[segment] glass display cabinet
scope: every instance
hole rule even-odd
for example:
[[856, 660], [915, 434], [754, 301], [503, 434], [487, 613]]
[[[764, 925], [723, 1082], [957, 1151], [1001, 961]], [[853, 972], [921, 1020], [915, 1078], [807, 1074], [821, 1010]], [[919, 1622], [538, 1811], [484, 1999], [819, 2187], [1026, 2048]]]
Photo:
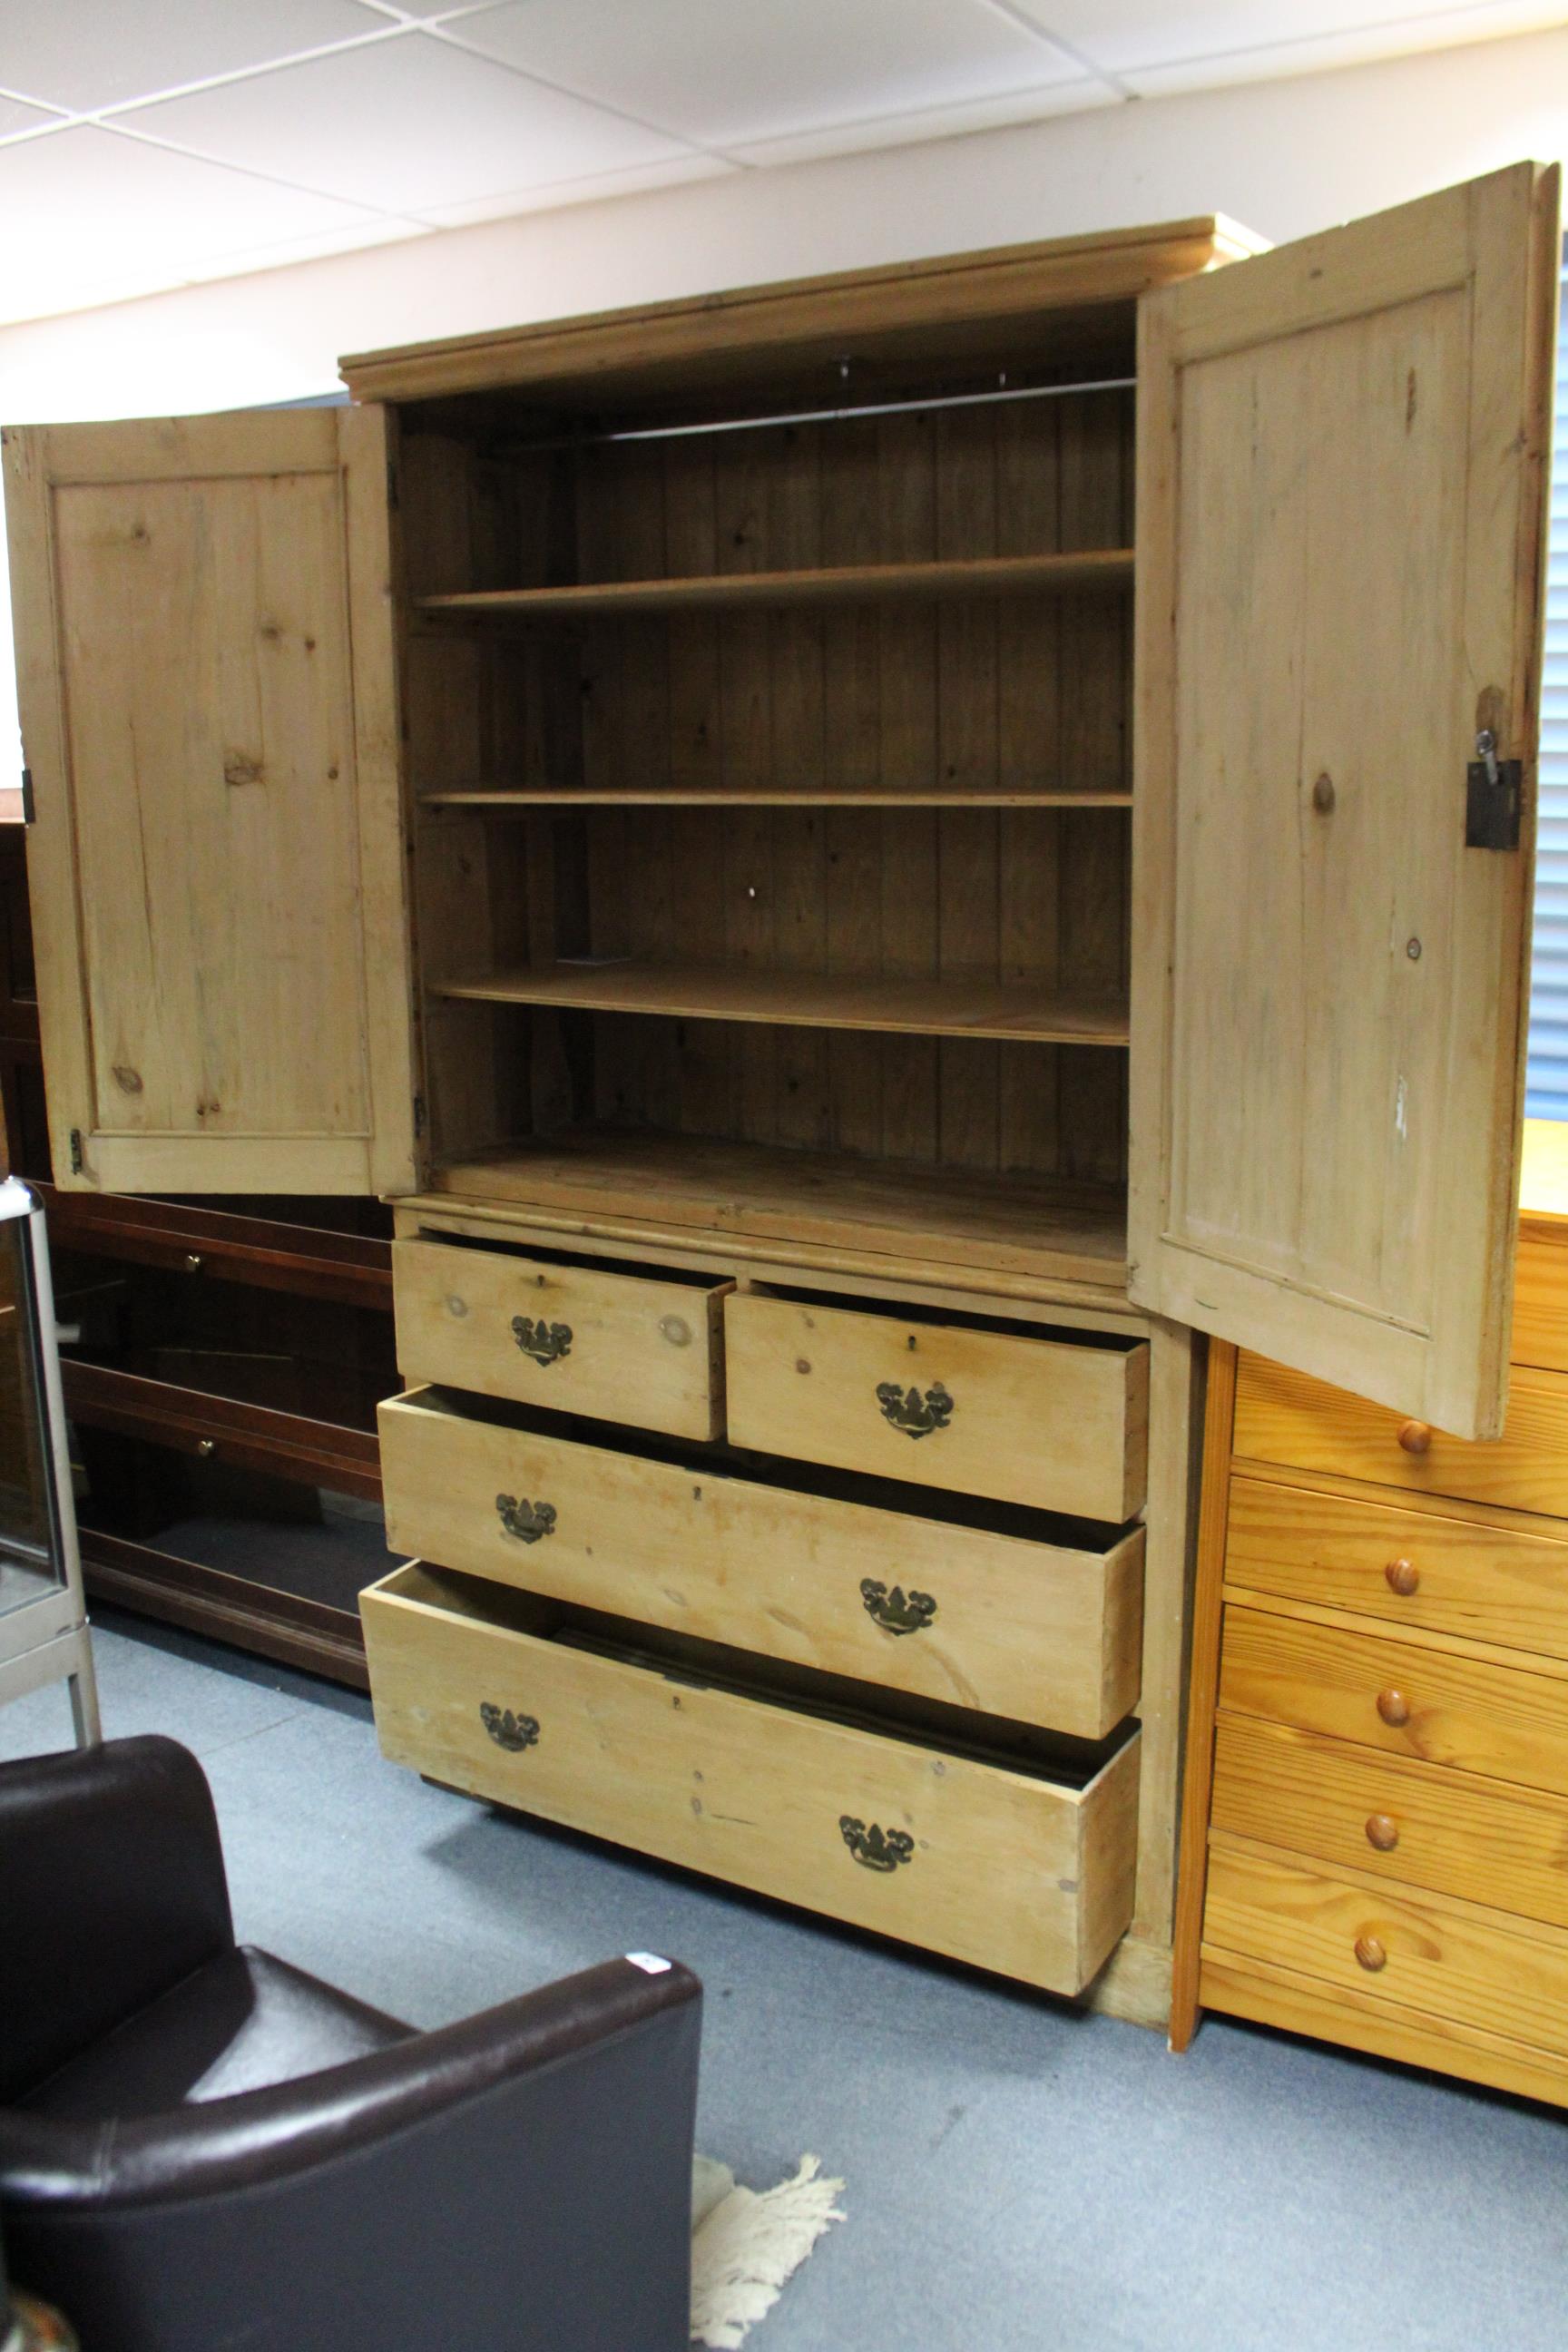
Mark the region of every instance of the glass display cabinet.
[[100, 1738], [99, 1709], [83, 1594], [60, 1378], [53, 1294], [44, 1214], [30, 1188], [13, 1175], [0, 1183], [0, 1701], [9, 1700], [59, 1678], [68, 1681], [78, 1744], [89, 1745]]

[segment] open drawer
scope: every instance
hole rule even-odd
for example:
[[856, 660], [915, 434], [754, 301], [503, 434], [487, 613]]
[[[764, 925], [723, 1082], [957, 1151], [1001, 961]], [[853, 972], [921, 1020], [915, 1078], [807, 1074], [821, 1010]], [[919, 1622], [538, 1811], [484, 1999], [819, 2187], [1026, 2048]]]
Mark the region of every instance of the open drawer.
[[1058, 1992], [1075, 1994], [1095, 1975], [1131, 1918], [1138, 1782], [1137, 1733], [1079, 1761], [1056, 1756], [1022, 1730], [984, 1748], [961, 1747], [767, 1685], [750, 1688], [706, 1675], [689, 1644], [616, 1652], [633, 1629], [471, 1578], [413, 1562], [361, 1595], [377, 1727], [384, 1754], [447, 1784]]
[[1146, 1499], [1148, 1343], [1089, 1333], [1064, 1334], [932, 1309], [910, 1310], [861, 1304], [853, 1311], [811, 1294], [732, 1292], [724, 1304], [729, 1432], [734, 1444], [1119, 1525], [1137, 1515]]
[[1140, 1685], [1144, 1534], [1141, 1527], [1117, 1531], [983, 1501], [960, 1501], [878, 1479], [707, 1451], [429, 1389], [383, 1403], [379, 1415], [389, 1539], [395, 1550], [669, 1630], [1093, 1740], [1104, 1737], [1136, 1706]]
[[409, 1381], [430, 1381], [703, 1441], [722, 1429], [722, 1280], [707, 1275], [634, 1270], [541, 1252], [422, 1235], [393, 1245], [394, 1298], [399, 1366]]

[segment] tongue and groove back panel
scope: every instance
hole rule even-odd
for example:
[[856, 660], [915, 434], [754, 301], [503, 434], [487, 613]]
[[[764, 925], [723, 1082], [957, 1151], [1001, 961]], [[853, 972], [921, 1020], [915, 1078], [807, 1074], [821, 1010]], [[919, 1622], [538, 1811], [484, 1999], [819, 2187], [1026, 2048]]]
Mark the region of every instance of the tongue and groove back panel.
[[[594, 621], [489, 635], [428, 615], [415, 624], [410, 759], [416, 796], [474, 795], [424, 812], [421, 920], [426, 978], [437, 983], [562, 957], [1013, 986], [1113, 1005], [1125, 998], [1131, 600], [1109, 592]], [[415, 595], [563, 581], [633, 581], [1126, 547], [1131, 531], [1131, 394], [1123, 389], [1027, 403], [506, 454], [409, 421], [403, 442], [403, 505]], [[438, 1159], [518, 1134], [595, 1120], [941, 1166], [1121, 1183], [1125, 1171], [1125, 1054], [1108, 1048], [472, 1005], [436, 999], [430, 1003], [433, 1136]], [[551, 800], [504, 823], [473, 803], [500, 789]], [[632, 793], [647, 805], [604, 805], [595, 796]], [[1047, 793], [1099, 805], [1031, 806]]]

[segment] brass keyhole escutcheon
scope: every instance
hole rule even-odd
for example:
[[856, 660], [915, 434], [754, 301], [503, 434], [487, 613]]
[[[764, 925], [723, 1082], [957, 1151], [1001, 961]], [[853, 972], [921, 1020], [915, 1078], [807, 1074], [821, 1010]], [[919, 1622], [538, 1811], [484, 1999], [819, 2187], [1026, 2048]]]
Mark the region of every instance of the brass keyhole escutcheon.
[[1385, 1580], [1393, 1591], [1403, 1597], [1408, 1597], [1417, 1591], [1420, 1581], [1420, 1573], [1415, 1564], [1407, 1559], [1400, 1558], [1387, 1563], [1384, 1571]]
[[1361, 1967], [1370, 1972], [1377, 1972], [1386, 1965], [1387, 1955], [1384, 1943], [1374, 1936], [1364, 1935], [1355, 1938], [1354, 1955]]
[[1397, 1846], [1399, 1839], [1398, 1827], [1392, 1818], [1384, 1813], [1373, 1813], [1365, 1822], [1365, 1836], [1374, 1850], [1384, 1853], [1392, 1851]]
[[915, 1440], [946, 1428], [955, 1409], [955, 1402], [939, 1380], [923, 1393], [914, 1385], [905, 1389], [897, 1381], [887, 1381], [878, 1384], [876, 1393], [884, 1418], [893, 1427]]
[[884, 1874], [891, 1874], [899, 1865], [910, 1862], [914, 1843], [911, 1834], [899, 1830], [885, 1832], [878, 1825], [847, 1815], [840, 1817], [839, 1827], [844, 1842], [858, 1864]]
[[1336, 797], [1335, 789], [1331, 776], [1325, 772], [1320, 773], [1313, 784], [1311, 797], [1314, 810], [1321, 814], [1329, 814], [1334, 809]]
[[1382, 1720], [1390, 1727], [1398, 1727], [1409, 1723], [1410, 1706], [1407, 1699], [1397, 1688], [1388, 1687], [1379, 1692], [1375, 1703], [1377, 1711]]

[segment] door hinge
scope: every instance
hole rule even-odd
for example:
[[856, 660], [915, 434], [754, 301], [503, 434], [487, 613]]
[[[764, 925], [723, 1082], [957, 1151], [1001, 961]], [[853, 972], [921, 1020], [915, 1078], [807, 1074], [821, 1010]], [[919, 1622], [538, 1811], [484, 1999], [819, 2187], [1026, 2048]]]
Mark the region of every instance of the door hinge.
[[1467, 818], [1465, 842], [1468, 847], [1507, 851], [1520, 848], [1523, 763], [1519, 760], [1498, 760], [1494, 731], [1484, 728], [1476, 736], [1476, 756], [1467, 767]]
[[81, 1131], [74, 1127], [69, 1132], [69, 1162], [71, 1174], [81, 1174], [84, 1170], [84, 1163]]
[[24, 765], [21, 773], [22, 811], [24, 825], [32, 825], [36, 820], [36, 807], [32, 772], [29, 767]]

